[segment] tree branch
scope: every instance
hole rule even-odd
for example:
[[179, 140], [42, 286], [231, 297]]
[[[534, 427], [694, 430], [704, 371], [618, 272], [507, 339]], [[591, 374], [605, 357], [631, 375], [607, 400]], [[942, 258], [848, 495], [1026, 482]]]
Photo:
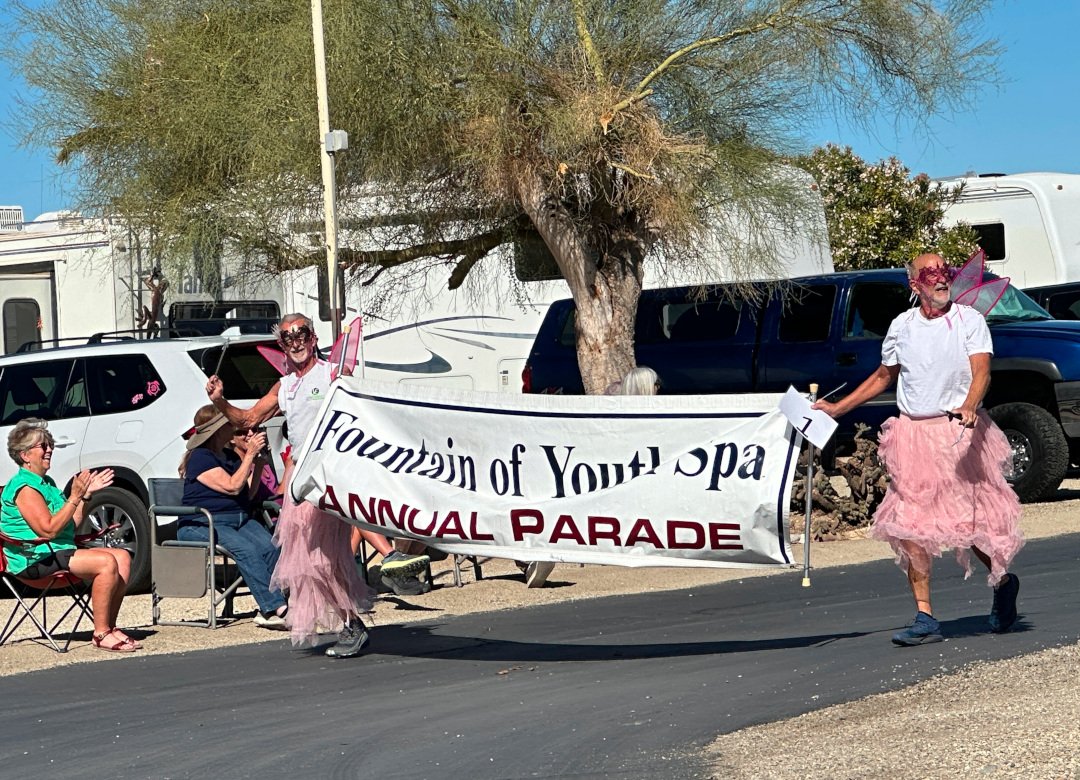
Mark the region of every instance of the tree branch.
[[573, 0], [573, 13], [578, 35], [584, 49], [586, 60], [593, 72], [595, 80], [598, 85], [603, 85], [606, 80], [600, 58], [586, 24], [583, 0]]
[[[339, 250], [339, 263], [351, 271], [360, 266], [376, 266], [382, 269], [394, 267], [425, 257], [461, 256], [462, 260], [455, 266], [449, 281], [449, 289], [458, 289], [474, 265], [495, 248], [507, 242], [528, 220], [522, 215], [513, 220], [499, 225], [492, 229], [463, 239], [428, 242], [397, 249], [375, 250], [368, 251], [343, 248]], [[311, 257], [322, 257], [321, 253], [312, 253]]]
[[779, 11], [768, 16], [761, 22], [750, 26], [730, 31], [723, 35], [700, 40], [690, 44], [672, 53], [659, 65], [639, 82], [631, 99], [637, 99], [649, 85], [653, 81], [661, 75], [676, 61], [699, 49], [727, 44], [735, 40], [762, 32], [769, 29], [776, 29], [792, 22], [782, 7]]

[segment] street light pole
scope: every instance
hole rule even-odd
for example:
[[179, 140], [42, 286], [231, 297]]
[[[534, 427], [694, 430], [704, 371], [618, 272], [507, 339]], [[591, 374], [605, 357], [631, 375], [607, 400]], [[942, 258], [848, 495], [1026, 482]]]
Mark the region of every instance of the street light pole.
[[333, 341], [341, 335], [342, 313], [339, 307], [338, 270], [336, 183], [334, 153], [339, 150], [331, 138], [329, 115], [322, 5], [321, 0], [311, 0], [316, 83], [317, 90], [319, 133], [322, 140], [321, 167], [323, 190], [329, 308], [332, 326]]

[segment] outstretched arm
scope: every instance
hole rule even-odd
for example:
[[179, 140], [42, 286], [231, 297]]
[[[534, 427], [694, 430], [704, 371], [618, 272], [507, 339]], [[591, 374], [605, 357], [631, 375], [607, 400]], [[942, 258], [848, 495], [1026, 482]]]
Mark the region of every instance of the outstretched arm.
[[277, 398], [280, 382], [276, 382], [272, 388], [254, 405], [247, 409], [237, 407], [228, 402], [223, 395], [223, 386], [220, 378], [215, 375], [209, 378], [205, 389], [210, 401], [219, 411], [223, 413], [232, 425], [237, 428], [253, 428], [281, 413], [277, 403]]
[[900, 370], [899, 364], [891, 366], [881, 365], [851, 393], [842, 399], [834, 403], [822, 400], [814, 403], [811, 408], [823, 410], [832, 417], [836, 419], [862, 404], [876, 397], [886, 390], [895, 382]]

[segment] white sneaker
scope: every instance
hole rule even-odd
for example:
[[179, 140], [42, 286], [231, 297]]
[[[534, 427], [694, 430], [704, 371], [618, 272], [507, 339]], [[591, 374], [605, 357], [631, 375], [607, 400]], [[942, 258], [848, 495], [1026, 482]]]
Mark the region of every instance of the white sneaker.
[[258, 613], [253, 620], [254, 625], [258, 627], [270, 630], [278, 630], [283, 631], [288, 630], [284, 616], [273, 614], [269, 616], [264, 616]]
[[535, 561], [527, 563], [525, 571], [526, 582], [527, 588], [539, 588], [543, 587], [555, 566], [554, 562], [541, 562]]

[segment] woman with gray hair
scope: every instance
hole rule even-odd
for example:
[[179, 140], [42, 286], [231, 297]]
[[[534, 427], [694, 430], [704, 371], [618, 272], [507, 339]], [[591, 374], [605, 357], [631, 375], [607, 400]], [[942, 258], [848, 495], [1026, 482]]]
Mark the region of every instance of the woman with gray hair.
[[620, 393], [624, 395], [657, 395], [661, 385], [658, 375], [652, 368], [640, 366], [631, 370], [623, 379], [621, 383]]
[[131, 559], [128, 551], [106, 547], [84, 549], [75, 547], [75, 529], [85, 518], [88, 502], [93, 493], [112, 484], [113, 470], [82, 471], [73, 478], [68, 499], [48, 474], [55, 445], [44, 419], [28, 418], [17, 423], [8, 436], [8, 455], [21, 468], [0, 493], [0, 530], [15, 542], [5, 542], [3, 549], [8, 573], [27, 579], [38, 579], [65, 570], [90, 583], [94, 627], [93, 645], [101, 649], [116, 652], [134, 652], [142, 645], [117, 628], [117, 619], [129, 578]]

